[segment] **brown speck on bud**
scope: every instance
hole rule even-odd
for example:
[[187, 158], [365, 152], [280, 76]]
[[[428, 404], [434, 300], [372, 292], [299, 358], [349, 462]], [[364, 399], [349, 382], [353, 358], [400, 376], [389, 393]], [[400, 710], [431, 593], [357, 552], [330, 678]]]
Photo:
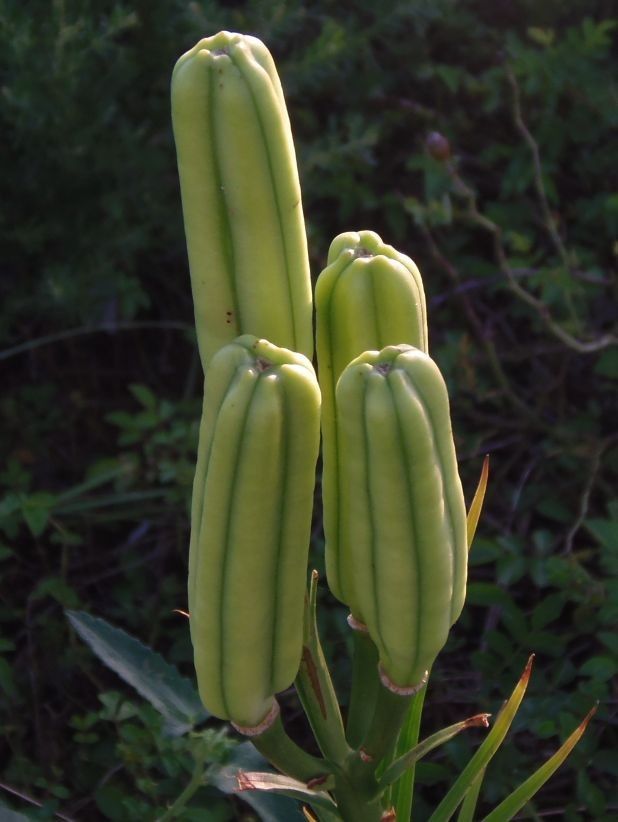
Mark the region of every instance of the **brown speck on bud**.
[[396, 816], [396, 810], [392, 807], [387, 810], [383, 812], [381, 818], [381, 822], [396, 822], [397, 817]]
[[451, 151], [450, 144], [447, 138], [436, 130], [428, 134], [426, 138], [425, 145], [428, 152], [433, 159], [440, 161], [445, 161], [451, 158]]

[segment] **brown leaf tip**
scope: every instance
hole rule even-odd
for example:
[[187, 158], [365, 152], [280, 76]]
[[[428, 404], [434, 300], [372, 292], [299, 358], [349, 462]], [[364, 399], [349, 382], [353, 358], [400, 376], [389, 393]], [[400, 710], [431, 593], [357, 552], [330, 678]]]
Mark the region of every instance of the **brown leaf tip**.
[[237, 775], [237, 792], [252, 790], [256, 788], [255, 784], [248, 774], [246, 772], [240, 771]]
[[464, 721], [466, 728], [471, 727], [482, 727], [489, 728], [489, 719], [492, 715], [488, 713], [481, 713], [468, 718]]
[[521, 685], [527, 686], [530, 678], [535, 654], [531, 654], [528, 659], [524, 670], [521, 676], [520, 681]]
[[590, 721], [596, 713], [598, 708], [598, 703], [596, 703], [590, 710], [581, 722], [577, 730], [583, 732], [586, 728]]

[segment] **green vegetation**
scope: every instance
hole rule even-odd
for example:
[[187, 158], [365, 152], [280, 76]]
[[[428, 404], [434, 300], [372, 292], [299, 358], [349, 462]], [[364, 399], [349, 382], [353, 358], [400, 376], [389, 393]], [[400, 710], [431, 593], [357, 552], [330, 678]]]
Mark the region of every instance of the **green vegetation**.
[[[296, 141], [314, 277], [324, 265], [330, 239], [342, 231], [370, 228], [414, 259], [423, 273], [429, 306], [431, 353], [448, 379], [463, 481], [470, 502], [485, 452], [492, 456], [489, 489], [474, 548], [466, 608], [433, 672], [423, 716], [423, 735], [481, 710], [494, 713], [534, 651], [535, 672], [505, 748], [493, 760], [480, 810], [493, 807], [553, 752], [597, 700], [598, 713], [567, 764], [522, 813], [533, 819], [546, 812], [568, 821], [614, 819], [618, 763], [612, 680], [618, 672], [618, 527], [616, 405], [618, 355], [615, 325], [618, 197], [610, 185], [617, 160], [611, 144], [618, 113], [614, 66], [618, 29], [610, 0], [491, 1], [487, 0], [357, 0], [347, 12], [329, 0], [99, 2], [94, 0], [7, 1], [0, 5], [1, 82], [0, 357], [4, 384], [0, 402], [0, 804], [37, 819], [148, 820], [160, 817], [191, 780], [193, 759], [215, 763], [242, 761], [236, 738], [211, 721], [193, 736], [170, 736], [165, 719], [84, 647], [64, 609], [96, 614], [153, 647], [188, 678], [194, 676], [185, 617], [189, 522], [188, 513], [200, 411], [201, 386], [170, 118], [169, 83], [174, 60], [200, 37], [224, 28], [257, 34], [273, 51], [284, 85]], [[417, 765], [416, 820], [424, 820], [483, 733], [458, 736]], [[196, 793], [180, 819], [245, 820], [251, 809], [228, 793], [213, 769], [213, 781]], [[322, 589], [319, 610], [323, 638], [338, 679], [347, 678], [345, 611]], [[320, 528], [317, 522], [310, 566], [324, 570]], [[292, 731], [301, 741], [308, 734], [288, 700]]]

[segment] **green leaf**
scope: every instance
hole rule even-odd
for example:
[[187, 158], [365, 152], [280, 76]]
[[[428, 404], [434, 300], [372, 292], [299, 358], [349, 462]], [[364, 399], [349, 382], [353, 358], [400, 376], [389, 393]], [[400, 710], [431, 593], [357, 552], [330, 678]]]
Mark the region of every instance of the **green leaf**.
[[380, 787], [386, 787], [400, 778], [404, 772], [414, 765], [420, 759], [435, 748], [447, 742], [462, 731], [468, 728], [481, 726], [488, 727], [489, 714], [479, 714], [442, 729], [424, 740], [392, 763], [386, 770], [379, 781]]
[[467, 541], [469, 550], [472, 544], [482, 509], [487, 487], [489, 467], [489, 457], [487, 454], [484, 459], [478, 484], [471, 504], [467, 516]]
[[151, 389], [144, 385], [140, 384], [130, 384], [129, 389], [133, 395], [140, 403], [145, 408], [151, 411], [155, 411], [157, 404], [157, 399]]
[[457, 820], [457, 822], [473, 822], [478, 798], [485, 773], [485, 768], [478, 775], [467, 792], [461, 805]]
[[563, 593], [556, 593], [545, 597], [535, 608], [531, 620], [531, 626], [534, 631], [538, 630], [558, 618], [564, 608], [565, 602]]
[[[426, 684], [413, 698], [403, 725], [398, 737], [394, 758], [397, 759], [418, 742], [422, 711], [427, 689]], [[392, 787], [390, 793], [390, 803], [395, 809], [396, 817], [403, 820], [410, 819], [413, 801], [416, 767], [413, 763]]]
[[311, 574], [308, 594], [305, 598], [305, 608], [303, 632], [303, 650], [299, 670], [295, 680], [295, 688], [319, 746], [325, 757], [334, 762], [340, 763], [346, 758], [349, 752], [337, 697], [319, 637], [316, 616], [318, 572], [314, 570]]
[[602, 519], [590, 519], [585, 521], [585, 526], [604, 547], [614, 549], [618, 546], [618, 520]]
[[486, 738], [442, 800], [430, 818], [429, 822], [445, 822], [450, 819], [468, 791], [481, 772], [485, 769], [503, 741], [520, 705], [526, 690], [530, 676], [533, 657], [531, 656], [514, 690], [498, 715], [494, 724]]
[[618, 662], [615, 658], [599, 655], [589, 659], [581, 666], [580, 673], [584, 676], [588, 676], [594, 679], [605, 681], [611, 680], [615, 676], [618, 671]]
[[56, 501], [56, 497], [52, 494], [47, 492], [36, 492], [22, 498], [21, 505], [22, 513], [30, 531], [34, 537], [40, 536], [44, 531]]
[[484, 818], [483, 822], [508, 822], [538, 791], [566, 759], [583, 734], [597, 707], [594, 707], [553, 756], [548, 759], [538, 770], [514, 791], [489, 814]]
[[208, 713], [202, 705], [196, 690], [186, 678], [182, 677], [176, 668], [168, 663], [158, 654], [124, 631], [111, 625], [102, 619], [94, 617], [84, 612], [66, 611], [67, 618], [80, 637], [86, 642], [99, 659], [133, 687], [162, 714], [168, 725], [169, 732], [174, 735], [180, 735], [208, 717]]
[[599, 357], [594, 367], [594, 372], [600, 376], [605, 377], [609, 379], [618, 380], [618, 348], [611, 348], [603, 352]]
[[31, 595], [32, 601], [50, 596], [65, 608], [75, 608], [81, 603], [78, 595], [74, 589], [63, 579], [59, 577], [46, 577], [38, 583]]

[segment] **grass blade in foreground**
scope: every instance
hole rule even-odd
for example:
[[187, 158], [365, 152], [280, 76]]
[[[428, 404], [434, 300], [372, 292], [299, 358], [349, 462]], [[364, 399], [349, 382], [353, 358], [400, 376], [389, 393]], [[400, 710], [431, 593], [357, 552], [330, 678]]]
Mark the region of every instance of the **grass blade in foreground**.
[[463, 801], [457, 818], [457, 822], [474, 822], [474, 815], [481, 787], [485, 773], [485, 769], [483, 769], [474, 781], [466, 794]]
[[463, 721], [456, 723], [437, 732], [424, 740], [390, 765], [380, 779], [380, 785], [385, 786], [391, 784], [420, 759], [432, 750], [448, 741], [466, 728], [478, 726], [488, 727], [488, 720], [489, 714], [478, 714]]
[[467, 516], [467, 540], [469, 550], [472, 544], [480, 516], [487, 487], [489, 468], [489, 455], [486, 455], [483, 462], [480, 478], [471, 504]]
[[[405, 721], [399, 736], [394, 756], [395, 761], [407, 751], [411, 750], [418, 742], [423, 704], [427, 690], [426, 685], [414, 696]], [[394, 808], [398, 819], [406, 820], [410, 819], [413, 799], [415, 775], [415, 762], [405, 772], [396, 783], [390, 787], [390, 803]]]
[[300, 668], [295, 680], [296, 690], [317, 742], [324, 756], [334, 762], [342, 762], [350, 752], [345, 737], [342, 718], [337, 698], [324, 655], [318, 633], [316, 618], [316, 608], [318, 573], [314, 570], [311, 575], [308, 595], [305, 604], [305, 614], [303, 634], [303, 647]]
[[536, 771], [484, 818], [483, 822], [506, 822], [511, 819], [554, 773], [566, 759], [583, 734], [590, 720], [596, 711], [596, 705], [586, 716], [580, 724], [571, 734], [559, 749]]
[[478, 775], [487, 765], [500, 746], [505, 737], [524, 696], [529, 681], [534, 655], [531, 655], [516, 687], [498, 715], [493, 727], [486, 738], [443, 799], [430, 818], [428, 822], [445, 822], [450, 819]]

